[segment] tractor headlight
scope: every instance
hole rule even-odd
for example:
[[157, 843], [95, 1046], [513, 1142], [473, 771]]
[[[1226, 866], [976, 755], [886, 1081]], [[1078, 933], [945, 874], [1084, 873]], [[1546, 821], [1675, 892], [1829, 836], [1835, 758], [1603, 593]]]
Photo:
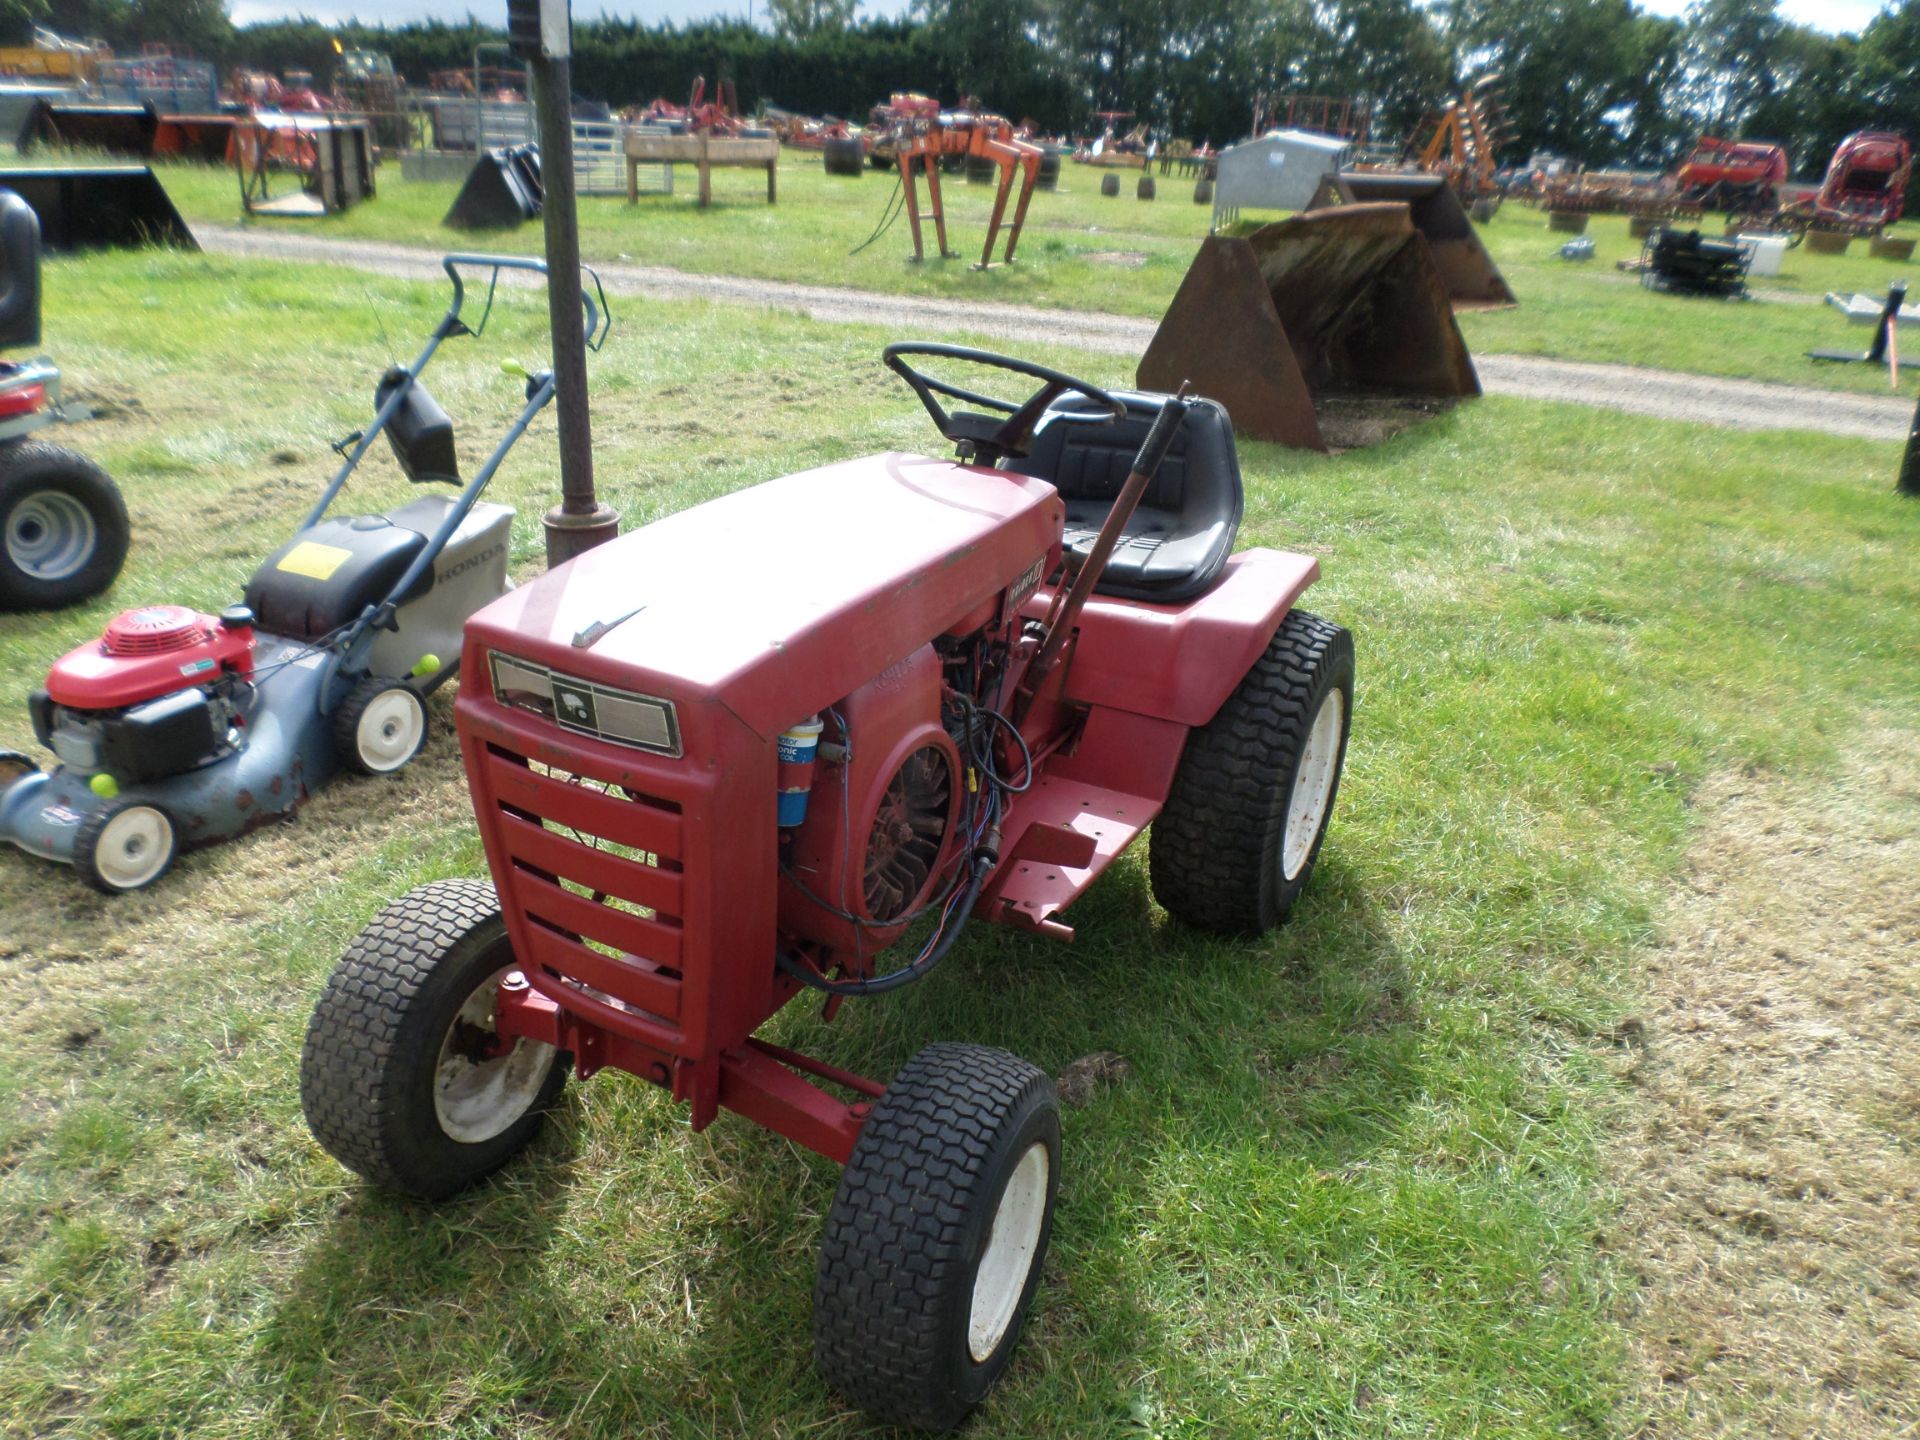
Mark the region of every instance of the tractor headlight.
[[495, 698], [503, 704], [535, 713], [568, 730], [677, 758], [682, 754], [675, 709], [672, 702], [555, 673], [541, 665], [493, 652], [490, 661]]
[[495, 653], [490, 658], [495, 697], [501, 704], [532, 711], [548, 718], [553, 718], [553, 695], [551, 674], [544, 669]]

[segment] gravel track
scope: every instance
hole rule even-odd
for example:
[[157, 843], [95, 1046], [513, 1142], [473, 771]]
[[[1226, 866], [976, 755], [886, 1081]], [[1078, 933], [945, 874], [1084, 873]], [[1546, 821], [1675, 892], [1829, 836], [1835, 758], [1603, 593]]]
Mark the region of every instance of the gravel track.
[[[1792, 429], [1885, 440], [1904, 440], [1914, 417], [1913, 405], [1906, 399], [1614, 365], [1505, 354], [1479, 354], [1473, 358], [1485, 393], [1596, 406], [1658, 418], [1753, 430]], [[963, 333], [1000, 342], [1069, 345], [1102, 353], [1138, 355], [1156, 329], [1153, 321], [1107, 314], [1068, 312], [1000, 303], [944, 300], [750, 278], [703, 275], [657, 266], [614, 263], [595, 265], [610, 293], [661, 299], [699, 299], [796, 311], [818, 321], [898, 329], [904, 321], [923, 333]], [[206, 251], [230, 256], [339, 265], [407, 279], [438, 279], [439, 253], [417, 247], [225, 226], [198, 226], [193, 232]], [[530, 275], [507, 273], [501, 283], [532, 284]]]

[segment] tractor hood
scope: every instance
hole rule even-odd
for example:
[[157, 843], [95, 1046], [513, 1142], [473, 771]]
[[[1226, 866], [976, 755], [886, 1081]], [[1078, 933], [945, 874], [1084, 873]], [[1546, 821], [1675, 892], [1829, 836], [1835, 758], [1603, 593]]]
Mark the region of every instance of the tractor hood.
[[949, 629], [994, 618], [991, 607], [1016, 585], [1028, 591], [1058, 559], [1064, 511], [1054, 487], [1038, 478], [889, 452], [791, 475], [693, 507], [596, 548], [488, 605], [467, 624], [466, 685], [485, 685], [484, 651], [496, 651], [546, 666], [558, 674], [689, 703], [717, 701], [763, 738], [853, 691]]

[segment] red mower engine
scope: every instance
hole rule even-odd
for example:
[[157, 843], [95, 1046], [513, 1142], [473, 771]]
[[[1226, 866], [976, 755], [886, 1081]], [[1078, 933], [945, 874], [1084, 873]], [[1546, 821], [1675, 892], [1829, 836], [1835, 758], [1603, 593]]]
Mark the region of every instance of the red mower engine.
[[88, 773], [109, 773], [119, 782], [135, 784], [174, 775], [220, 758], [236, 748], [244, 700], [251, 689], [254, 637], [252, 612], [233, 606], [216, 618], [183, 606], [159, 605], [124, 611], [110, 622], [101, 640], [78, 647], [54, 663], [45, 687], [29, 695], [29, 710], [37, 738], [71, 768]]

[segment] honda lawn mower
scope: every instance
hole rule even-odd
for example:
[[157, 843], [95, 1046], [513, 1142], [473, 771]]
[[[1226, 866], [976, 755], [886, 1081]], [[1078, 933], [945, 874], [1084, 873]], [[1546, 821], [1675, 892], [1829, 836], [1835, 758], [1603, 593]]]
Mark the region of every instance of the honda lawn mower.
[[[847, 1398], [889, 1422], [954, 1426], [1005, 1368], [1041, 1274], [1060, 1175], [1060, 1119], [1045, 1072], [1002, 1050], [955, 1042], [926, 1046], [886, 1086], [754, 1034], [788, 1000], [820, 994], [827, 1010], [926, 978], [975, 916], [1065, 940], [1064, 910], [1150, 825], [1153, 894], [1178, 921], [1216, 932], [1257, 935], [1282, 921], [1310, 878], [1336, 795], [1351, 715], [1355, 657], [1348, 632], [1294, 607], [1319, 572], [1309, 556], [1234, 547], [1242, 484], [1227, 413], [1206, 399], [1106, 391], [1056, 371], [980, 351], [912, 343], [885, 352], [960, 459], [888, 453], [788, 476], [687, 510], [590, 551], [494, 603], [469, 621], [456, 725], [492, 882], [439, 880], [396, 900], [350, 945], [316, 1006], [302, 1053], [302, 1104], [315, 1137], [346, 1165], [386, 1188], [432, 1199], [473, 1184], [526, 1144], [567, 1078], [612, 1067], [654, 1082], [688, 1105], [695, 1130], [727, 1108], [845, 1164], [819, 1253], [813, 1327], [816, 1363]], [[965, 362], [1039, 385], [1025, 402], [995, 398], [930, 374]]]
[[[111, 585], [123, 565], [129, 544], [128, 517], [119, 490], [99, 466], [70, 449], [28, 436], [71, 415], [61, 401], [61, 372], [49, 358], [0, 363], [0, 610], [53, 609], [93, 597]], [[34, 210], [14, 192], [0, 189], [0, 347], [37, 347], [41, 339], [40, 230]]]
[[[481, 469], [461, 487], [451, 421], [418, 379], [444, 339], [484, 332], [502, 269], [545, 271], [539, 261], [455, 254], [444, 259], [453, 299], [412, 367], [393, 366], [378, 382], [373, 423], [338, 446], [344, 462], [298, 532], [258, 568], [239, 603], [213, 616], [179, 605], [150, 605], [115, 616], [102, 637], [63, 656], [28, 702], [35, 734], [60, 762], [44, 774], [17, 752], [0, 754], [13, 776], [0, 792], [0, 836], [39, 856], [72, 864], [94, 887], [110, 892], [139, 889], [165, 874], [179, 848], [227, 839], [286, 814], [341, 769], [376, 775], [397, 772], [413, 758], [425, 738], [425, 697], [454, 673], [465, 619], [506, 590], [512, 508], [479, 500], [495, 471], [555, 390], [550, 372], [525, 376], [524, 406]], [[328, 511], [376, 439], [384, 433], [410, 481], [460, 486], [456, 494], [430, 494], [382, 514], [329, 517]], [[490, 269], [486, 311], [473, 329], [462, 320], [463, 267]], [[596, 279], [594, 295], [582, 292], [587, 334], [599, 345], [607, 322]]]

